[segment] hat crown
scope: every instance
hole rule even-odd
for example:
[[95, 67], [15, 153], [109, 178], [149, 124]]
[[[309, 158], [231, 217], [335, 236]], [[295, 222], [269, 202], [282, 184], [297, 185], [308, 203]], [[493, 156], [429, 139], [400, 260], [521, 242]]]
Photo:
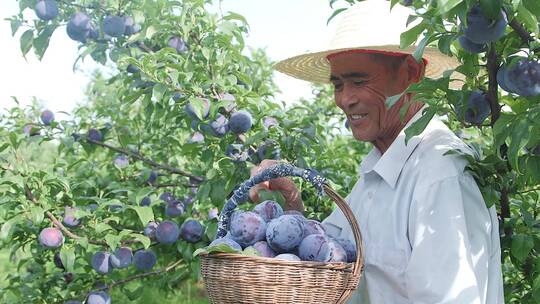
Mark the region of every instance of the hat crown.
[[383, 45], [400, 45], [400, 34], [406, 30], [407, 20], [411, 10], [401, 5], [397, 4], [391, 9], [390, 1], [380, 0], [366, 0], [357, 3], [342, 13], [334, 35], [330, 43], [329, 48], [334, 49]]

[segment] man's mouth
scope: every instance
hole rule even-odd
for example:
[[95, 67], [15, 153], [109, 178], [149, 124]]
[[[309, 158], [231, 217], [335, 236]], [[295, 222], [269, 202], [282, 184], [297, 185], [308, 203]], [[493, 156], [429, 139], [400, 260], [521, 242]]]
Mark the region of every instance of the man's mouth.
[[368, 116], [368, 114], [367, 113], [364, 113], [360, 114], [353, 114], [349, 115], [349, 119], [352, 121], [356, 121], [361, 120]]

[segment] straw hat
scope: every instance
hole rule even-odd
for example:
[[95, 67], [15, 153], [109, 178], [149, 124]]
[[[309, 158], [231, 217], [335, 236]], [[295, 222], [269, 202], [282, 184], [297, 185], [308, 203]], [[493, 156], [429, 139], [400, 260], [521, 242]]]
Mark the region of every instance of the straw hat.
[[[327, 56], [349, 50], [363, 50], [367, 53], [380, 53], [391, 55], [411, 54], [416, 50], [415, 46], [400, 50], [400, 34], [408, 29], [406, 25], [408, 17], [412, 10], [398, 4], [390, 10], [390, 1], [380, 0], [366, 0], [356, 4], [342, 13], [342, 17], [336, 28], [336, 32], [328, 47], [324, 50], [305, 54], [286, 59], [275, 64], [274, 69], [296, 78], [316, 83], [329, 83], [330, 71], [330, 66]], [[434, 79], [441, 77], [445, 71], [456, 68], [459, 64], [456, 59], [443, 54], [435, 48], [426, 47], [423, 56], [424, 61], [427, 61], [425, 76]], [[392, 24], [400, 24], [403, 26], [392, 26]]]

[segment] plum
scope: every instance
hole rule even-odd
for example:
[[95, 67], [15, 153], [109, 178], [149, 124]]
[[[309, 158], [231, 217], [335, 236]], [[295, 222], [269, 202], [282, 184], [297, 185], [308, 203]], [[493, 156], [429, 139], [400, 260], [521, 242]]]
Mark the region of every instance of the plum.
[[470, 53], [478, 54], [479, 53], [485, 52], [487, 48], [486, 44], [483, 44], [475, 43], [470, 40], [465, 36], [460, 36], [458, 39], [459, 43], [464, 50]]
[[241, 134], [247, 132], [252, 126], [253, 122], [251, 113], [248, 112], [244, 110], [241, 110], [236, 112], [231, 115], [229, 123], [229, 127], [232, 132], [236, 134]]
[[465, 37], [472, 42], [479, 44], [490, 43], [499, 40], [504, 34], [506, 26], [508, 25], [508, 21], [506, 13], [502, 10], [500, 12], [497, 20], [492, 20], [485, 15], [480, 5], [476, 5], [471, 8], [467, 14], [467, 26], [463, 29]]
[[283, 210], [281, 206], [276, 202], [271, 200], [267, 200], [258, 204], [253, 208], [253, 212], [255, 212], [258, 214], [263, 218], [265, 222], [269, 223], [272, 219], [279, 217], [283, 215]]
[[135, 253], [133, 258], [133, 262], [136, 268], [140, 270], [148, 270], [153, 268], [156, 263], [157, 259], [156, 255], [153, 251], [149, 250], [140, 250]]
[[151, 202], [151, 199], [149, 197], [145, 197], [140, 201], [139, 205], [142, 206], [150, 206]]
[[53, 19], [57, 17], [59, 13], [59, 11], [57, 3], [55, 0], [38, 0], [35, 7], [35, 12], [38, 18], [42, 20], [48, 21]]
[[171, 203], [175, 201], [174, 195], [170, 192], [164, 192], [159, 196], [160, 200], [162, 200], [167, 203]]
[[87, 135], [88, 139], [93, 140], [91, 141], [101, 142], [103, 139], [102, 133], [98, 130], [94, 128], [90, 128], [92, 129], [89, 129]]
[[540, 63], [534, 60], [523, 59], [518, 62], [512, 66], [508, 68], [507, 73], [505, 79], [507, 86], [511, 91], [521, 96], [536, 96], [540, 94]]
[[234, 163], [240, 163], [246, 161], [248, 157], [248, 153], [244, 150], [244, 146], [241, 144], [229, 144], [226, 149], [225, 154], [227, 156], [232, 159]]
[[156, 232], [158, 225], [156, 222], [150, 221], [144, 229], [144, 235], [153, 240], [154, 239], [156, 238]]
[[183, 203], [177, 200], [174, 200], [174, 201], [167, 203], [165, 209], [165, 215], [168, 217], [176, 217], [182, 215], [185, 211], [185, 207]]
[[328, 262], [345, 262], [347, 258], [347, 255], [345, 251], [337, 241], [333, 241], [328, 237], [324, 235], [320, 234], [311, 234], [304, 238], [300, 244], [298, 248], [299, 257], [303, 260], [307, 261]]
[[497, 82], [501, 88], [507, 92], [512, 92], [512, 91], [508, 85], [507, 76], [508, 71], [507, 70], [507, 66], [505, 65], [501, 65], [498, 70], [497, 75]]
[[254, 212], [248, 211], [243, 212], [238, 212], [234, 213], [231, 217], [230, 230], [231, 234], [231, 238], [234, 240], [244, 248], [254, 244], [258, 241], [264, 240], [267, 227], [266, 223], [262, 217], [258, 214]]
[[93, 38], [97, 35], [89, 17], [85, 14], [81, 12], [76, 12], [70, 19], [67, 25], [66, 30], [69, 37], [73, 40], [78, 41], [84, 43], [86, 42], [88, 38]]
[[204, 136], [201, 132], [197, 131], [195, 131], [188, 140], [188, 143], [203, 143], [204, 141]]
[[23, 133], [27, 136], [33, 136], [40, 135], [40, 128], [33, 124], [26, 124], [23, 129]]
[[469, 123], [475, 125], [481, 125], [484, 120], [488, 117], [491, 111], [490, 105], [486, 93], [480, 90], [477, 90], [470, 93], [467, 100], [466, 104], [464, 105], [465, 109], [464, 114], [461, 107], [456, 107], [456, 113], [459, 118], [464, 120]]
[[103, 32], [108, 35], [114, 37], [120, 37], [124, 34], [126, 30], [125, 21], [123, 17], [119, 16], [113, 16], [109, 15], [104, 18], [102, 24]]
[[128, 64], [127, 68], [126, 69], [127, 72], [132, 74], [139, 73], [140, 71], [140, 69], [136, 66], [132, 64]]
[[289, 253], [283, 253], [278, 255], [277, 255], [273, 258], [278, 259], [292, 261], [301, 261], [301, 260], [297, 255]]
[[65, 302], [63, 303], [65, 304], [84, 304], [80, 301], [76, 300], [69, 300]]
[[266, 238], [269, 246], [277, 253], [285, 253], [294, 250], [301, 242], [304, 236], [304, 222], [295, 215], [283, 215], [274, 219], [268, 224], [266, 232]]
[[149, 172], [147, 171], [143, 171], [140, 176], [144, 178], [146, 175], [147, 177], [147, 178], [143, 183], [151, 185], [155, 184], [157, 180], [158, 175], [156, 171], [150, 170]]
[[40, 118], [44, 125], [50, 125], [54, 120], [54, 114], [52, 111], [48, 110], [41, 111]]
[[304, 237], [305, 237], [312, 234], [324, 234], [326, 233], [325, 229], [321, 223], [315, 220], [306, 220], [304, 226]]
[[159, 243], [166, 244], [172, 244], [176, 242], [179, 236], [180, 232], [177, 224], [174, 222], [167, 220], [162, 222], [157, 226], [156, 233], [156, 238]]
[[223, 137], [229, 130], [229, 122], [227, 118], [221, 114], [218, 113], [213, 121], [210, 122], [209, 126], [212, 133], [217, 137]]
[[338, 238], [336, 239], [335, 239], [342, 247], [345, 251], [347, 256], [347, 262], [355, 262], [357, 257], [357, 253], [355, 244], [350, 240], [348, 239], [342, 238]]
[[264, 257], [269, 257], [271, 258], [276, 256], [276, 252], [270, 247], [266, 241], [259, 241], [254, 244], [253, 243], [253, 248], [255, 248], [260, 255]]
[[141, 30], [141, 26], [139, 24], [135, 24], [134, 18], [130, 16], [126, 16], [125, 18], [124, 16], [124, 24], [125, 30], [124, 35], [129, 36], [139, 32]]
[[110, 261], [111, 265], [115, 268], [125, 268], [129, 266], [132, 262], [133, 255], [131, 249], [127, 247], [120, 247], [115, 250], [115, 253], [110, 256]]
[[79, 225], [81, 220], [75, 217], [75, 213], [78, 209], [74, 207], [72, 207], [66, 206], [64, 212], [63, 222], [66, 226], [71, 227], [75, 227]]
[[180, 230], [180, 237], [184, 240], [191, 243], [195, 243], [201, 240], [204, 233], [204, 228], [202, 224], [201, 223], [195, 220], [191, 219], [186, 221], [181, 225]]
[[175, 49], [178, 54], [187, 52], [188, 48], [186, 43], [185, 42], [181, 37], [175, 36], [173, 37], [171, 37], [168, 42], [168, 46]]
[[281, 157], [281, 153], [278, 142], [267, 140], [269, 141], [266, 141], [258, 147], [257, 151], [257, 155], [260, 161], [264, 160], [265, 159], [270, 159], [279, 160]]
[[279, 124], [276, 118], [272, 117], [265, 117], [263, 120], [263, 127], [266, 129], [268, 129], [272, 127], [276, 127], [280, 125]]
[[88, 294], [88, 296], [86, 300], [86, 304], [111, 304], [111, 297], [104, 291], [93, 291]]
[[60, 268], [61, 269], [65, 269], [65, 268], [61, 259], [60, 254], [58, 251], [54, 256], [53, 261], [56, 267]]
[[119, 154], [118, 156], [117, 154], [113, 160], [114, 165], [118, 167], [119, 168], [126, 168], [129, 164], [129, 159], [127, 155], [123, 154]]
[[64, 237], [62, 233], [59, 229], [51, 227], [50, 227], [43, 229], [40, 233], [38, 238], [41, 245], [47, 248], [56, 248], [60, 247], [63, 243], [64, 241]]
[[94, 254], [92, 258], [91, 265], [93, 269], [97, 272], [102, 274], [106, 274], [110, 272], [112, 270], [110, 260], [110, 253], [108, 252], [99, 251]]

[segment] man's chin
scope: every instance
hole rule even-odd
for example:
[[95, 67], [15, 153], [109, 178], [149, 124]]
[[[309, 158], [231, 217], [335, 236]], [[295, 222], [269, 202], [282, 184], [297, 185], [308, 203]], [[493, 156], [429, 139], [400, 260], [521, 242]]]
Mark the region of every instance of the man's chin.
[[353, 132], [353, 136], [356, 140], [364, 142], [370, 142], [372, 141], [370, 136], [367, 134], [363, 132]]

